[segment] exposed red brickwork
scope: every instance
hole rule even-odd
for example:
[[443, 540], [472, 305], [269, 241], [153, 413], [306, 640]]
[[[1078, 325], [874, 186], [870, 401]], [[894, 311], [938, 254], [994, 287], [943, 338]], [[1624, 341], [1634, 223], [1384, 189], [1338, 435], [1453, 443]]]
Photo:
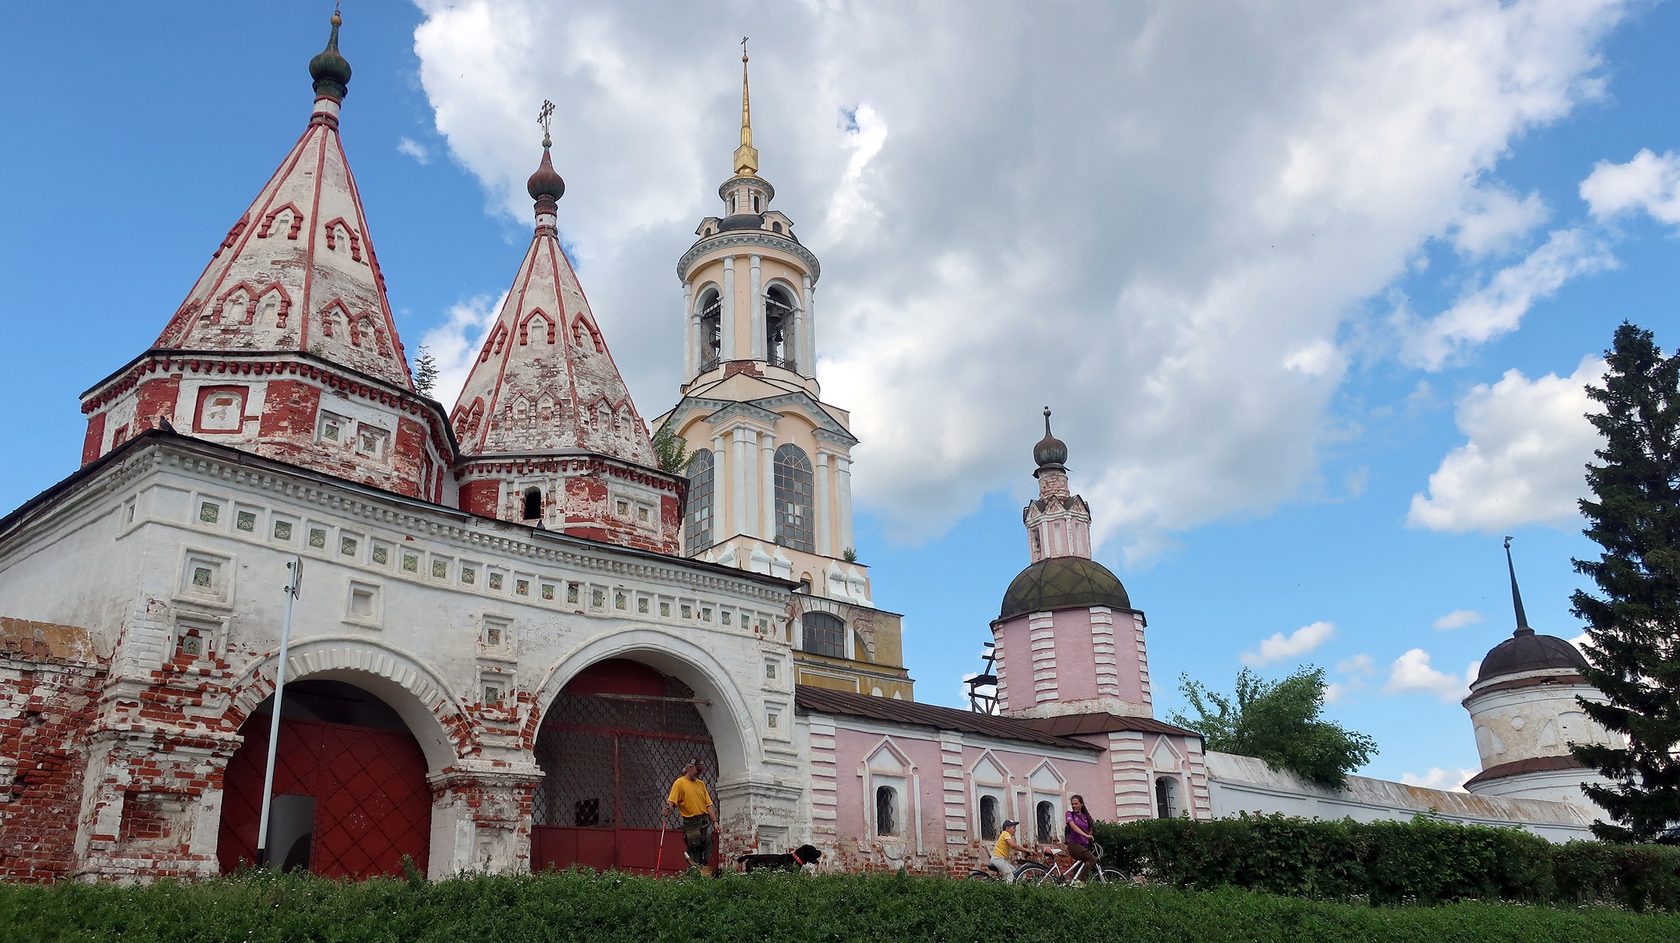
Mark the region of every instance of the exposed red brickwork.
[[463, 483], [460, 488], [460, 504], [462, 509], [474, 514], [486, 517], [500, 517], [500, 482], [495, 480], [478, 480]]
[[135, 427], [140, 430], [155, 427], [159, 416], [175, 421], [179, 418], [184, 426], [186, 417], [176, 417], [176, 407], [181, 379], [180, 374], [150, 378], [140, 383], [137, 393], [135, 412]]
[[0, 617], [0, 877], [10, 881], [45, 883], [68, 877], [74, 867], [74, 824], [80, 808], [87, 760], [87, 739], [105, 667], [94, 659], [89, 635], [84, 629]]
[[100, 412], [89, 417], [82, 451], [81, 462], [84, 466], [98, 458], [102, 452], [101, 448], [105, 434], [106, 413]]

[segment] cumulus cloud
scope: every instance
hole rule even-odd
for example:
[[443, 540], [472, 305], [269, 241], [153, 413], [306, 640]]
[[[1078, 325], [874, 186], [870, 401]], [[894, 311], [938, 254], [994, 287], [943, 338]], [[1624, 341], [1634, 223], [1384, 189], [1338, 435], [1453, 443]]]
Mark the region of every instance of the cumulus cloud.
[[430, 153], [428, 148], [416, 141], [403, 135], [398, 141], [396, 150], [400, 153], [411, 158], [424, 167], [430, 162]]
[[1262, 640], [1256, 650], [1243, 653], [1241, 660], [1245, 665], [1258, 666], [1300, 655], [1315, 649], [1334, 635], [1334, 624], [1324, 621], [1318, 621], [1302, 627], [1287, 635], [1278, 632]]
[[1643, 211], [1659, 222], [1680, 227], [1680, 156], [1671, 151], [1659, 156], [1648, 149], [1642, 149], [1628, 162], [1619, 164], [1603, 161], [1598, 162], [1589, 176], [1581, 183], [1579, 191], [1594, 217], [1605, 218], [1631, 211]]
[[1462, 768], [1446, 769], [1432, 766], [1427, 773], [1421, 775], [1410, 772], [1403, 773], [1401, 779], [1403, 784], [1447, 791], [1464, 791], [1464, 783], [1474, 776], [1479, 770]]
[[1336, 670], [1341, 673], [1346, 674], [1372, 675], [1375, 671], [1374, 662], [1369, 654], [1360, 653], [1337, 662]]
[[1588, 356], [1568, 378], [1550, 374], [1531, 380], [1512, 369], [1493, 385], [1476, 385], [1457, 406], [1457, 424], [1469, 441], [1451, 451], [1429, 477], [1426, 492], [1413, 494], [1407, 519], [1410, 526], [1432, 530], [1498, 532], [1518, 525], [1536, 523], [1569, 527], [1578, 519], [1577, 500], [1585, 494], [1584, 468], [1598, 442], [1596, 430], [1584, 416], [1599, 408], [1585, 395], [1586, 384], [1601, 382], [1606, 367], [1600, 357]]
[[1430, 654], [1419, 647], [1408, 650], [1393, 662], [1384, 691], [1391, 694], [1415, 692], [1432, 694], [1449, 703], [1457, 702], [1467, 694], [1469, 685], [1474, 679], [1479, 663], [1471, 663], [1463, 676], [1456, 676], [1432, 667]]
[[1484, 621], [1484, 616], [1477, 611], [1461, 609], [1456, 609], [1434, 620], [1433, 626], [1436, 630], [1445, 631], [1453, 630]]
[[1471, 192], [1463, 215], [1457, 222], [1452, 238], [1455, 249], [1461, 254], [1474, 257], [1504, 252], [1547, 220], [1548, 210], [1537, 191], [1521, 197], [1503, 187], [1491, 185]]
[[500, 296], [485, 294], [459, 302], [449, 308], [442, 323], [424, 333], [420, 342], [435, 358], [438, 371], [432, 395], [448, 409], [453, 407], [470, 372], [475, 357], [482, 347], [488, 331], [506, 298], [504, 291]]
[[1423, 322], [1403, 312], [1399, 317], [1405, 336], [1401, 355], [1408, 364], [1430, 370], [1439, 370], [1467, 349], [1516, 330], [1523, 317], [1537, 303], [1550, 297], [1572, 278], [1613, 268], [1616, 260], [1602, 239], [1582, 227], [1551, 231], [1546, 241], [1521, 261], [1497, 272], [1488, 282], [1462, 295], [1444, 312]]
[[[1096, 536], [1135, 556], [1170, 541], [1172, 532], [1290, 500], [1318, 481], [1332, 400], [1349, 368], [1337, 341], [1429, 240], [1452, 236], [1478, 246], [1515, 227], [1465, 215], [1495, 165], [1527, 131], [1557, 121], [1599, 89], [1597, 49], [1626, 6], [1617, 0], [1506, 3], [1415, 0], [1336, 4], [1296, 3], [1035, 6], [993, 2], [957, 18], [942, 4], [773, 4], [752, 10], [754, 131], [764, 174], [824, 267], [814, 307], [824, 398], [851, 410], [859, 438], [855, 498], [907, 539], [935, 535], [995, 490], [1027, 488], [1038, 403], [1052, 403], [1080, 488], [1099, 510]], [[569, 182], [559, 221], [595, 311], [609, 335], [618, 362], [645, 415], [675, 399], [682, 295], [670, 272], [701, 217], [714, 213], [738, 127], [739, 5], [460, 0], [418, 0], [425, 17], [414, 38], [420, 78], [442, 140], [511, 219], [529, 219], [523, 182], [538, 161], [533, 104], [554, 99], [555, 164]]]

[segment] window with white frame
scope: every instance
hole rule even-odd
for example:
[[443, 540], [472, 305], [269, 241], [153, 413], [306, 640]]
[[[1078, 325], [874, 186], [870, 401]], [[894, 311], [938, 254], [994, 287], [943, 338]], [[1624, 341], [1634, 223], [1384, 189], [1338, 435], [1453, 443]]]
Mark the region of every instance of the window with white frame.
[[1155, 781], [1155, 789], [1157, 817], [1165, 819], [1177, 817], [1180, 810], [1180, 802], [1177, 778], [1172, 776], [1158, 776]]
[[864, 768], [866, 777], [865, 788], [868, 804], [867, 813], [872, 834], [878, 838], [906, 838], [913, 832], [916, 813], [916, 798], [911, 785], [914, 774], [914, 764], [887, 739], [867, 759]]
[[1008, 797], [1009, 771], [988, 751], [978, 759], [969, 772], [973, 787], [975, 815], [974, 821], [979, 839], [990, 841], [997, 837], [1002, 822], [1008, 817]]
[[1041, 842], [1059, 842], [1063, 838], [1061, 827], [1066, 788], [1065, 781], [1056, 768], [1047, 761], [1038, 765], [1029, 778], [1035, 841]]

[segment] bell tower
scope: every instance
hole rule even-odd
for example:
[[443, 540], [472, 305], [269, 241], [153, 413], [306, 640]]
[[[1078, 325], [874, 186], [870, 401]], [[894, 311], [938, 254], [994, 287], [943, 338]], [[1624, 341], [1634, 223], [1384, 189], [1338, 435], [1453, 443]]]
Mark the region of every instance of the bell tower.
[[[697, 239], [676, 263], [682, 291], [683, 375], [680, 403], [654, 423], [660, 444], [681, 443], [681, 471], [689, 481], [682, 542], [685, 555], [800, 582], [801, 617], [792, 621], [801, 682], [872, 694], [911, 697], [911, 684], [903, 668], [898, 615], [874, 609], [867, 567], [858, 561], [852, 528], [851, 451], [856, 444], [846, 411], [823, 401], [816, 375], [814, 296], [821, 269], [816, 255], [795, 236], [793, 219], [771, 207], [776, 189], [760, 175], [759, 152], [753, 141], [748, 56], [743, 38], [739, 142], [732, 155], [731, 174], [719, 187], [723, 215], [704, 217], [696, 230]], [[677, 457], [669, 447], [661, 449], [667, 463]]]

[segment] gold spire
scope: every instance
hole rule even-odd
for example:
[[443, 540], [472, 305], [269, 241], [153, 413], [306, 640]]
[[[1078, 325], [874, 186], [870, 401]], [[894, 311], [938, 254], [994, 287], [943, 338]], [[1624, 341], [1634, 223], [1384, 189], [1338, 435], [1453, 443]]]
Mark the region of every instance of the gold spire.
[[758, 171], [758, 152], [752, 143], [752, 135], [750, 123], [750, 99], [747, 69], [748, 58], [747, 49], [747, 37], [743, 37], [741, 43], [743, 51], [742, 56], [743, 69], [742, 118], [740, 137], [740, 144], [734, 152], [734, 173], [738, 176], [756, 176]]

